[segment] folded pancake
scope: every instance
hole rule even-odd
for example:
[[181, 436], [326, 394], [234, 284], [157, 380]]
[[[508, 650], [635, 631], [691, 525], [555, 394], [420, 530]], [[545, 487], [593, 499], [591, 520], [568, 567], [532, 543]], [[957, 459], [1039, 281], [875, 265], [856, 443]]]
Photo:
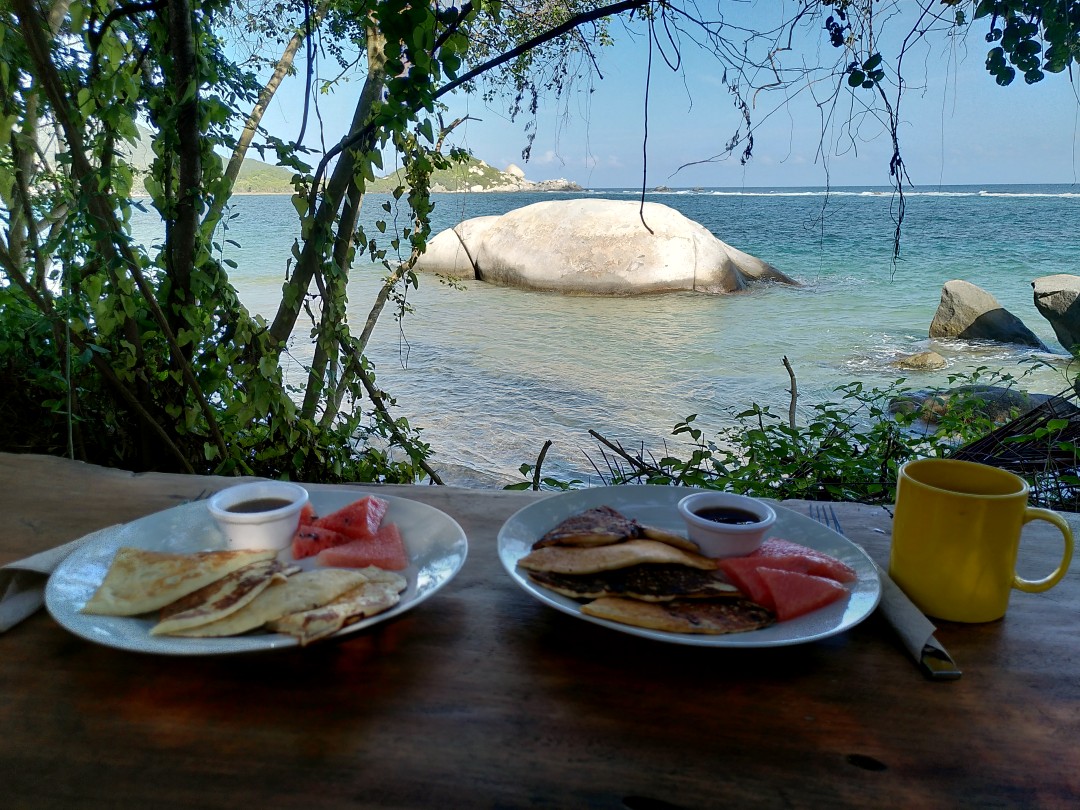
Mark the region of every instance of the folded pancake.
[[613, 570], [646, 563], [684, 565], [703, 570], [714, 570], [718, 567], [716, 559], [685, 551], [658, 541], [641, 539], [627, 541], [613, 545], [582, 548], [551, 546], [534, 550], [519, 560], [518, 565], [529, 571], [551, 572], [565, 574], [585, 574]]
[[256, 562], [274, 558], [278, 552], [271, 550], [228, 550], [190, 553], [186, 554], [158, 552], [123, 546], [117, 552], [103, 581], [91, 598], [82, 609], [83, 613], [99, 615], [126, 616], [138, 615], [159, 609], [239, 569]]
[[163, 608], [159, 615], [159, 623], [150, 630], [151, 635], [161, 635], [218, 620], [240, 609], [253, 600], [270, 585], [284, 583], [286, 579], [282, 572], [284, 567], [279, 561], [273, 559], [257, 562], [237, 570], [217, 581], [198, 590]]
[[595, 599], [606, 596], [620, 596], [647, 601], [668, 601], [678, 598], [739, 597], [744, 596], [717, 571], [707, 571], [682, 565], [666, 564], [642, 564], [605, 572], [577, 575], [530, 571], [530, 579], [551, 590], [569, 597], [579, 599]]
[[572, 516], [563, 521], [549, 531], [533, 544], [532, 549], [538, 549], [555, 545], [582, 547], [608, 545], [639, 537], [640, 529], [637, 523], [608, 506], [600, 506]]
[[322, 607], [367, 581], [367, 577], [358, 571], [341, 569], [320, 569], [298, 573], [288, 578], [284, 583], [266, 588], [244, 607], [216, 621], [170, 632], [165, 635], [189, 637], [217, 637], [238, 635], [259, 628], [288, 614]]
[[667, 632], [716, 635], [746, 632], [760, 629], [774, 622], [774, 614], [759, 605], [744, 599], [704, 600], [678, 600], [667, 602], [649, 602], [619, 597], [604, 597], [581, 606], [582, 613], [624, 624]]
[[405, 578], [397, 574], [373, 567], [358, 570], [369, 577], [368, 581], [349, 591], [323, 607], [289, 614], [268, 623], [267, 629], [295, 636], [302, 646], [334, 634], [342, 628], [363, 618], [383, 612], [398, 603], [401, 591], [407, 586]]
[[700, 553], [699, 546], [691, 540], [677, 533], [651, 526], [642, 524], [640, 527], [641, 536], [646, 539], [655, 540], [694, 553]]

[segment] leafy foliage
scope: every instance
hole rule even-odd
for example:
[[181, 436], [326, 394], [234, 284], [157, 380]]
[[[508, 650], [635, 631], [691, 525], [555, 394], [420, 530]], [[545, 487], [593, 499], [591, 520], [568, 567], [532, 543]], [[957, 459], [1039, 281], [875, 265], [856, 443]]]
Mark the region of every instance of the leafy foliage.
[[[665, 446], [663, 453], [629, 452], [621, 445], [594, 434], [601, 445], [601, 460], [592, 464], [606, 484], [631, 483], [718, 489], [759, 497], [887, 503], [894, 501], [898, 466], [911, 458], [951, 455], [958, 446], [986, 434], [995, 424], [994, 416], [987, 411], [985, 399], [974, 393], [961, 393], [979, 383], [1011, 387], [1018, 381], [1011, 376], [981, 368], [967, 375], [949, 377], [950, 391], [962, 392], [949, 397], [922, 396], [926, 403], [920, 408], [897, 407], [915, 394], [900, 378], [884, 388], [869, 388], [857, 381], [836, 388], [837, 399], [812, 405], [803, 425], [795, 425], [768, 406], [756, 404], [732, 415], [732, 423], [710, 439], [692, 414], [674, 427], [671, 435], [680, 439], [678, 450]], [[541, 489], [563, 490], [577, 487], [581, 482], [543, 477]], [[522, 465], [522, 475], [534, 476], [533, 465]], [[507, 488], [528, 489], [528, 482]]]
[[[877, 23], [890, 19], [890, 5], [839, 0], [798, 4], [775, 30], [750, 31], [698, 16], [693, 5], [649, 0], [551, 2], [530, 0], [418, 4], [409, 0], [281, 0], [180, 0], [119, 4], [106, 0], [1, 0], [0, 10], [0, 285], [0, 413], [7, 418], [4, 448], [53, 452], [122, 467], [329, 480], [440, 480], [428, 463], [431, 449], [409, 422], [393, 417], [393, 397], [381, 390], [365, 349], [375, 323], [387, 306], [399, 318], [409, 314], [408, 293], [419, 283], [412, 268], [430, 236], [431, 177], [468, 159], [460, 149], [444, 150], [443, 96], [456, 88], [509, 97], [510, 116], [525, 118], [527, 157], [541, 100], [564, 93], [575, 79], [593, 71], [595, 49], [611, 43], [609, 17], [636, 14], [674, 69], [681, 37], [709, 48], [724, 65], [723, 85], [735, 98], [742, 122], [726, 148], [751, 157], [755, 91], [810, 86], [804, 60], [793, 73], [779, 62], [783, 34], [825, 14], [828, 40], [843, 50], [828, 77], [883, 98], [896, 142], [897, 109], [883, 90], [902, 83], [876, 47]], [[258, 132], [260, 151], [290, 171], [300, 229], [277, 311], [269, 322], [251, 315], [239, 301], [221, 248], [227, 243], [228, 207], [243, 159]], [[1070, 68], [1077, 56], [1077, 2], [979, 2], [973, 17], [990, 19], [992, 71], [1002, 83], [1015, 67], [1029, 79]], [[349, 131], [316, 158], [305, 142], [307, 115], [293, 142], [260, 131], [261, 115], [302, 48], [308, 57], [305, 84], [325, 95], [355, 78], [360, 86]], [[133, 245], [128, 227], [137, 175], [129, 156], [144, 123], [153, 131], [153, 156], [144, 182], [148, 203], [167, 223], [162, 245]], [[356, 264], [379, 267], [384, 284], [358, 334], [348, 321], [348, 282]], [[371, 234], [358, 225], [358, 211], [375, 178], [384, 175], [383, 154], [396, 156], [402, 178]], [[784, 457], [799, 448], [764, 409], [744, 417], [758, 420], [759, 457], [768, 449]], [[838, 411], [820, 414], [819, 444], [839, 430]], [[314, 65], [327, 53], [340, 72], [315, 80]], [[303, 355], [304, 380], [286, 379], [284, 363]], [[898, 184], [905, 174], [897, 145], [891, 167]], [[256, 67], [273, 68], [269, 81], [257, 81]], [[263, 40], [283, 49], [278, 55], [259, 49]], [[753, 58], [751, 44], [765, 47], [766, 55]], [[872, 433], [855, 443], [885, 441]]]

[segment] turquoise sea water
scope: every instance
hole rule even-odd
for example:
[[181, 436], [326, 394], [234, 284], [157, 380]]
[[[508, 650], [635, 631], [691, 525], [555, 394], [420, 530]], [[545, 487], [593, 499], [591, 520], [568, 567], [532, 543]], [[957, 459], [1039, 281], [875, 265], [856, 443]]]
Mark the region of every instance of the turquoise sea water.
[[[1080, 185], [949, 187], [908, 192], [899, 261], [892, 262], [896, 199], [887, 188], [697, 190], [647, 193], [646, 199], [676, 208], [733, 246], [764, 259], [804, 284], [799, 288], [771, 286], [729, 297], [684, 293], [623, 298], [571, 297], [499, 288], [474, 282], [457, 291], [428, 276], [408, 295], [415, 312], [399, 323], [385, 312], [370, 350], [381, 384], [398, 399], [399, 409], [434, 447], [436, 464], [463, 466], [502, 481], [519, 480], [518, 466], [533, 462], [545, 440], [554, 441], [543, 469], [549, 474], [588, 476], [592, 471], [587, 455], [600, 458], [589, 428], [625, 445], [662, 451], [674, 424], [693, 413], [706, 431], [731, 423], [730, 414], [755, 401], [786, 414], [789, 380], [781, 358], [788, 357], [797, 375], [801, 407], [830, 397], [835, 386], [857, 379], [879, 386], [906, 375], [889, 366], [897, 356], [932, 347], [950, 362], [942, 372], [906, 373], [912, 387], [945, 384], [949, 375], [983, 366], [1019, 375], [1032, 355], [1050, 362], [1023, 383], [1028, 390], [1051, 393], [1065, 388], [1069, 360], [1032, 302], [1031, 280], [1054, 273], [1080, 273]], [[286, 196], [237, 197], [229, 232], [225, 256], [239, 262], [232, 278], [249, 309], [272, 317], [297, 230], [295, 212]], [[961, 278], [985, 288], [1055, 350], [1046, 355], [1014, 347], [931, 341], [926, 337], [944, 282]], [[636, 190], [602, 190], [569, 195], [541, 193], [436, 194], [435, 232], [472, 216], [501, 213], [533, 202], [568, 196], [638, 198]], [[358, 268], [350, 288], [350, 316], [357, 329], [364, 321], [381, 278], [379, 268]], [[147, 242], [160, 237], [160, 225], [148, 214], [133, 221], [134, 236]], [[301, 363], [309, 354], [303, 329], [294, 337], [292, 352]], [[367, 198], [365, 218], [374, 221], [385, 198]]]

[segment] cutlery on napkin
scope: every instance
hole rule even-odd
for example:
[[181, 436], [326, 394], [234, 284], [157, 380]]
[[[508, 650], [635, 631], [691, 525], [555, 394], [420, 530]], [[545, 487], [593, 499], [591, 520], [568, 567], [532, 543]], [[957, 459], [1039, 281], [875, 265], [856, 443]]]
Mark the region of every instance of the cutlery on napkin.
[[880, 606], [886, 619], [898, 634], [909, 653], [919, 664], [926, 676], [935, 680], [956, 680], [962, 673], [946, 650], [934, 636], [936, 628], [891, 579], [885, 571], [875, 563], [881, 582], [882, 594]]
[[[936, 628], [885, 571], [871, 558], [880, 579], [882, 592], [879, 606], [888, 623], [892, 626], [910, 655], [918, 664], [928, 678], [935, 680], [954, 680], [960, 678], [962, 673], [946, 650], [934, 636]], [[827, 513], [823, 507], [811, 505], [810, 517], [839, 534], [844, 535], [834, 510], [830, 506]], [[863, 551], [862, 546], [855, 545]]]
[[43, 606], [45, 587], [49, 576], [69, 555], [84, 543], [92, 540], [102, 533], [116, 529], [109, 527], [82, 538], [0, 567], [0, 632], [4, 632], [31, 615]]

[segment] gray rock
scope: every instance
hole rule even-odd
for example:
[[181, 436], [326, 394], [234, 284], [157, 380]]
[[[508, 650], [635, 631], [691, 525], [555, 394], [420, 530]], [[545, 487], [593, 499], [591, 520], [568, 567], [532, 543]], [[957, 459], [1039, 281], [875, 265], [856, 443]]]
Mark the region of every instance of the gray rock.
[[776, 268], [717, 239], [709, 230], [669, 207], [655, 203], [645, 203], [643, 210], [638, 202], [595, 199], [547, 200], [497, 216], [468, 220], [432, 239], [416, 269], [474, 278], [500, 285], [573, 294], [635, 294], [687, 290], [724, 294], [744, 290], [751, 282], [766, 281], [797, 284]]
[[1038, 278], [1032, 282], [1034, 302], [1036, 309], [1050, 324], [1058, 340], [1065, 349], [1071, 352], [1080, 342], [1080, 276], [1068, 274], [1056, 274]]
[[974, 284], [960, 280], [952, 280], [943, 285], [940, 303], [929, 330], [929, 336], [933, 338], [958, 338], [966, 340], [985, 340], [1022, 345], [1047, 350], [1045, 344], [1014, 315], [1008, 311], [989, 293]]
[[[894, 414], [902, 413], [907, 414], [916, 413], [921, 420], [929, 424], [937, 424], [947, 412], [958, 405], [971, 405], [977, 414], [987, 417], [996, 424], [1003, 424], [1029, 411], [1038, 405], [1050, 399], [1061, 399], [1055, 395], [1032, 394], [1022, 390], [990, 385], [968, 385], [934, 391], [922, 391], [896, 398], [889, 403], [889, 411]], [[1072, 412], [1076, 408], [1062, 400], [1062, 406]]]
[[896, 360], [894, 364], [901, 368], [913, 370], [933, 370], [943, 368], [947, 365], [945, 358], [936, 352], [932, 351], [926, 351], [900, 357]]

